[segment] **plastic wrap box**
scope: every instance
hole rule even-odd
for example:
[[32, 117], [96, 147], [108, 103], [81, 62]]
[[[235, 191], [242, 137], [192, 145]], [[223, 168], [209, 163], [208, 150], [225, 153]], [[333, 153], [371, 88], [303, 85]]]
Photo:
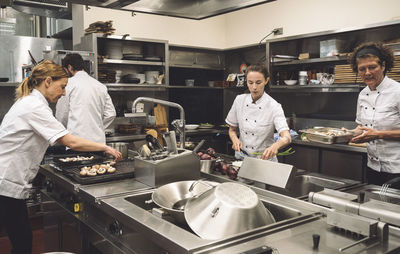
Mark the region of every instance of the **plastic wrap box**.
[[321, 59], [323, 57], [337, 56], [336, 55], [343, 51], [344, 43], [346, 41], [336, 39], [332, 39], [330, 40], [320, 41], [320, 55]]

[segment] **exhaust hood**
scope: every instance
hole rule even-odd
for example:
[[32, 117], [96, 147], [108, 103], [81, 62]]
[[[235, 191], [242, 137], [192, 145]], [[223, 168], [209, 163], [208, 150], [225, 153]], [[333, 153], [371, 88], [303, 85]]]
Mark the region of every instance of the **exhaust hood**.
[[51, 0], [8, 0], [7, 5], [11, 6], [15, 10], [28, 14], [52, 18], [72, 19], [71, 8], [67, 1]]
[[246, 8], [265, 3], [275, 1], [277, 0], [85, 0], [81, 1], [75, 0], [68, 0], [68, 2], [79, 4], [90, 5], [100, 7], [116, 9], [128, 11], [145, 13], [169, 16], [199, 20]]

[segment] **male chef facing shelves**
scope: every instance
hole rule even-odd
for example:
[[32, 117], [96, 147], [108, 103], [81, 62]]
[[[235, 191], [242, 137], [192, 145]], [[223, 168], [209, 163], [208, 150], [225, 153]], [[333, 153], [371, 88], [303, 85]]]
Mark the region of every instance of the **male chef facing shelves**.
[[350, 57], [350, 61], [353, 71], [359, 74], [362, 80], [367, 86], [360, 92], [357, 104], [357, 111], [356, 120], [358, 127], [354, 130], [363, 132], [351, 140], [352, 142], [359, 143], [367, 142], [368, 161], [367, 176], [368, 183], [380, 185], [400, 175], [400, 84], [386, 76], [386, 73], [391, 70], [394, 64], [394, 58], [392, 50], [381, 43], [375, 43], [369, 42], [358, 46], [353, 52]]
[[106, 144], [105, 130], [112, 122], [116, 116], [116, 112], [110, 96], [107, 91], [107, 87], [87, 74], [83, 69], [84, 63], [81, 55], [74, 53], [66, 56], [62, 61], [63, 66], [71, 76], [68, 81], [68, 85], [66, 88], [66, 96], [62, 97], [57, 103], [56, 108], [56, 118], [74, 135], [88, 139], [95, 142]]
[[[246, 75], [247, 83], [250, 94], [243, 94], [236, 97], [232, 106], [225, 120], [229, 127], [229, 136], [233, 143], [232, 147], [235, 151], [235, 158], [244, 158], [243, 150], [251, 156], [255, 153], [262, 153], [262, 159], [270, 159], [277, 162], [276, 155], [279, 149], [291, 143], [291, 138], [284, 113], [280, 104], [263, 91], [269, 81], [269, 75], [267, 69], [262, 65], [256, 64], [248, 67]], [[274, 142], [274, 132], [276, 129], [280, 136], [277, 142]], [[240, 138], [236, 135], [237, 127], [240, 131]]]
[[28, 213], [25, 201], [28, 197], [32, 181], [36, 176], [42, 159], [49, 145], [59, 143], [78, 151], [102, 151], [120, 160], [122, 157], [121, 153], [110, 147], [100, 143], [96, 143], [70, 134], [61, 123], [56, 120], [48, 103], [55, 103], [61, 96], [65, 95], [65, 89], [68, 79], [68, 75], [62, 67], [47, 59], [34, 67], [30, 75], [16, 88], [16, 101], [5, 116], [0, 127], [0, 232], [4, 226], [12, 245], [12, 253], [32, 253], [32, 234], [29, 223]]

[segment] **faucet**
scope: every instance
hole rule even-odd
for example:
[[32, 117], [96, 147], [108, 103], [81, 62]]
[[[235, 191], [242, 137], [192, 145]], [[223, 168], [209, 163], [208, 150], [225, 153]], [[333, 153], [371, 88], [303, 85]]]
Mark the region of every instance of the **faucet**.
[[[174, 107], [179, 109], [180, 113], [180, 120], [179, 124], [175, 124], [173, 125], [177, 128], [177, 132], [179, 132], [180, 136], [180, 147], [184, 149], [185, 141], [185, 117], [184, 110], [182, 106], [176, 103], [158, 99], [147, 97], [139, 97], [133, 102], [132, 107], [132, 112], [136, 112], [136, 107], [137, 103], [142, 102], [149, 102], [156, 103], [170, 107]], [[176, 123], [177, 119], [173, 122]]]

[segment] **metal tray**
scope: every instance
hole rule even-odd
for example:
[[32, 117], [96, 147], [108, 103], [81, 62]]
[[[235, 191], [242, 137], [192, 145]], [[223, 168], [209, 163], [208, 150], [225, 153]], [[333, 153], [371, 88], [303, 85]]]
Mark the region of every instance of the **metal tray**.
[[[130, 178], [134, 178], [134, 162], [131, 160], [124, 161], [120, 161], [114, 166], [117, 170], [113, 173], [106, 173], [102, 175], [90, 176], [80, 176], [80, 170], [83, 165], [78, 165], [59, 167], [55, 165], [51, 165], [52, 167], [61, 172], [73, 180], [77, 183], [82, 184], [90, 184], [110, 181], [115, 180]], [[84, 166], [91, 166], [99, 163], [91, 163]]]
[[308, 140], [316, 142], [328, 144], [341, 143], [346, 143], [350, 141], [355, 135], [355, 133], [351, 131], [345, 131], [338, 128], [334, 128], [327, 127], [323, 128], [313, 128], [309, 129], [299, 130], [300, 133], [305, 133]]
[[[54, 155], [53, 157], [53, 161], [56, 165], [61, 166], [77, 166], [82, 165], [95, 164], [101, 162], [103, 162], [106, 158], [106, 157], [91, 153], [69, 153], [71, 154], [66, 153], [65, 154], [59, 155]], [[76, 157], [78, 156], [91, 157], [91, 156], [95, 157], [91, 160], [86, 160], [76, 161], [64, 162], [59, 159], [70, 157]]]

